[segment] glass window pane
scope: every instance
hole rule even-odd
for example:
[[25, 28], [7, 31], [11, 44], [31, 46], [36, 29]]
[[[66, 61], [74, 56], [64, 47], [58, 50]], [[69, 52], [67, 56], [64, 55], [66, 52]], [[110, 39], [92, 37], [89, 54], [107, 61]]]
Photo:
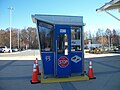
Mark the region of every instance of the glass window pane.
[[58, 37], [58, 53], [66, 53], [64, 52], [67, 48], [68, 51], [68, 39], [67, 34], [59, 34]]
[[72, 27], [71, 30], [71, 51], [80, 51], [81, 49], [81, 28], [79, 27]]
[[46, 52], [51, 51], [53, 51], [53, 29], [52, 28], [48, 28], [41, 26], [40, 25], [38, 31], [39, 29], [39, 35], [40, 43], [41, 51], [45, 52], [44, 51]]

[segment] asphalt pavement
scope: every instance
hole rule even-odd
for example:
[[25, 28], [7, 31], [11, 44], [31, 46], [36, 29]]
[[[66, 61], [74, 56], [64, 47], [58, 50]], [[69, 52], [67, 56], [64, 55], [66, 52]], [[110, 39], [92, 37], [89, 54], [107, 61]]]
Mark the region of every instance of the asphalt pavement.
[[[72, 82], [57, 83], [41, 84], [42, 83], [35, 84], [31, 84], [30, 81], [32, 76], [32, 72], [33, 62], [32, 60], [0, 60], [0, 90], [120, 90], [120, 55], [114, 55], [116, 56], [111, 56], [97, 57], [93, 57], [93, 66], [94, 74], [96, 78], [96, 79], [86, 81]], [[85, 68], [86, 72], [88, 71], [89, 59], [90, 58], [86, 58], [85, 61]], [[38, 62], [39, 64], [39, 68], [41, 65], [41, 60], [39, 60]]]
[[[86, 81], [72, 82], [57, 83], [41, 84], [42, 83], [35, 84], [31, 84], [30, 81], [32, 78], [33, 63], [33, 59], [31, 58], [35, 58], [37, 55], [39, 58], [39, 51], [29, 50], [27, 51], [20, 52], [9, 54], [0, 54], [0, 90], [120, 90], [120, 54], [85, 54], [85, 71], [88, 72], [89, 61], [91, 57], [93, 61], [93, 66], [94, 76], [97, 78], [95, 79]], [[38, 62], [39, 63], [39, 67], [41, 70], [41, 62], [40, 58]], [[27, 56], [28, 60], [24, 60]], [[14, 60], [11, 59], [15, 56]], [[6, 60], [1, 60], [4, 59]], [[23, 60], [20, 60], [21, 59]]]

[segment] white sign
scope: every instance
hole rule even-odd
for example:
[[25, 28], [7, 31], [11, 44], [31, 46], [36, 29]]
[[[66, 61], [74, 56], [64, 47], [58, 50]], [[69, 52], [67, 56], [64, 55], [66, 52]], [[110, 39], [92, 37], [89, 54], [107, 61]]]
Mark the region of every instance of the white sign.
[[68, 42], [65, 42], [65, 46], [68, 46]]
[[45, 57], [46, 61], [50, 61], [51, 60], [51, 56], [47, 56]]
[[81, 57], [80, 57], [76, 55], [72, 57], [71, 60], [72, 61], [76, 63], [79, 63], [77, 62], [81, 61]]
[[60, 29], [60, 33], [66, 33], [66, 29]]
[[71, 40], [71, 45], [81, 45], [81, 40]]

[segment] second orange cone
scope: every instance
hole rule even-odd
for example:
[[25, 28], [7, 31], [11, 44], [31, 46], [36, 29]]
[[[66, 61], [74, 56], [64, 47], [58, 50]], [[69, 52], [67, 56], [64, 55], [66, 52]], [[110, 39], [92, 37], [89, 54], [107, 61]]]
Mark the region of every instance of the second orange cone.
[[92, 59], [91, 59], [89, 64], [88, 75], [89, 79], [96, 79], [96, 77], [94, 77], [94, 74], [92, 66]]
[[32, 76], [31, 84], [40, 83], [40, 80], [38, 80], [38, 76], [36, 66], [36, 62], [34, 61], [33, 69]]
[[36, 64], [37, 74], [40, 75], [41, 75], [40, 70], [39, 72], [38, 62], [38, 58], [36, 58]]

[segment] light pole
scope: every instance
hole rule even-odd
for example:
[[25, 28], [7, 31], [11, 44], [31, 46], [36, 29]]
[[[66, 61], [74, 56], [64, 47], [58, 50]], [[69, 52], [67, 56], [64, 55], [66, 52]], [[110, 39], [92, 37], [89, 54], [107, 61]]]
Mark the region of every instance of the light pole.
[[8, 8], [10, 12], [10, 54], [12, 52], [11, 47], [11, 31], [12, 19], [12, 12], [13, 8], [11, 7]]
[[110, 51], [110, 34], [108, 37], [109, 49]]
[[19, 48], [19, 28], [18, 30], [18, 50]]

